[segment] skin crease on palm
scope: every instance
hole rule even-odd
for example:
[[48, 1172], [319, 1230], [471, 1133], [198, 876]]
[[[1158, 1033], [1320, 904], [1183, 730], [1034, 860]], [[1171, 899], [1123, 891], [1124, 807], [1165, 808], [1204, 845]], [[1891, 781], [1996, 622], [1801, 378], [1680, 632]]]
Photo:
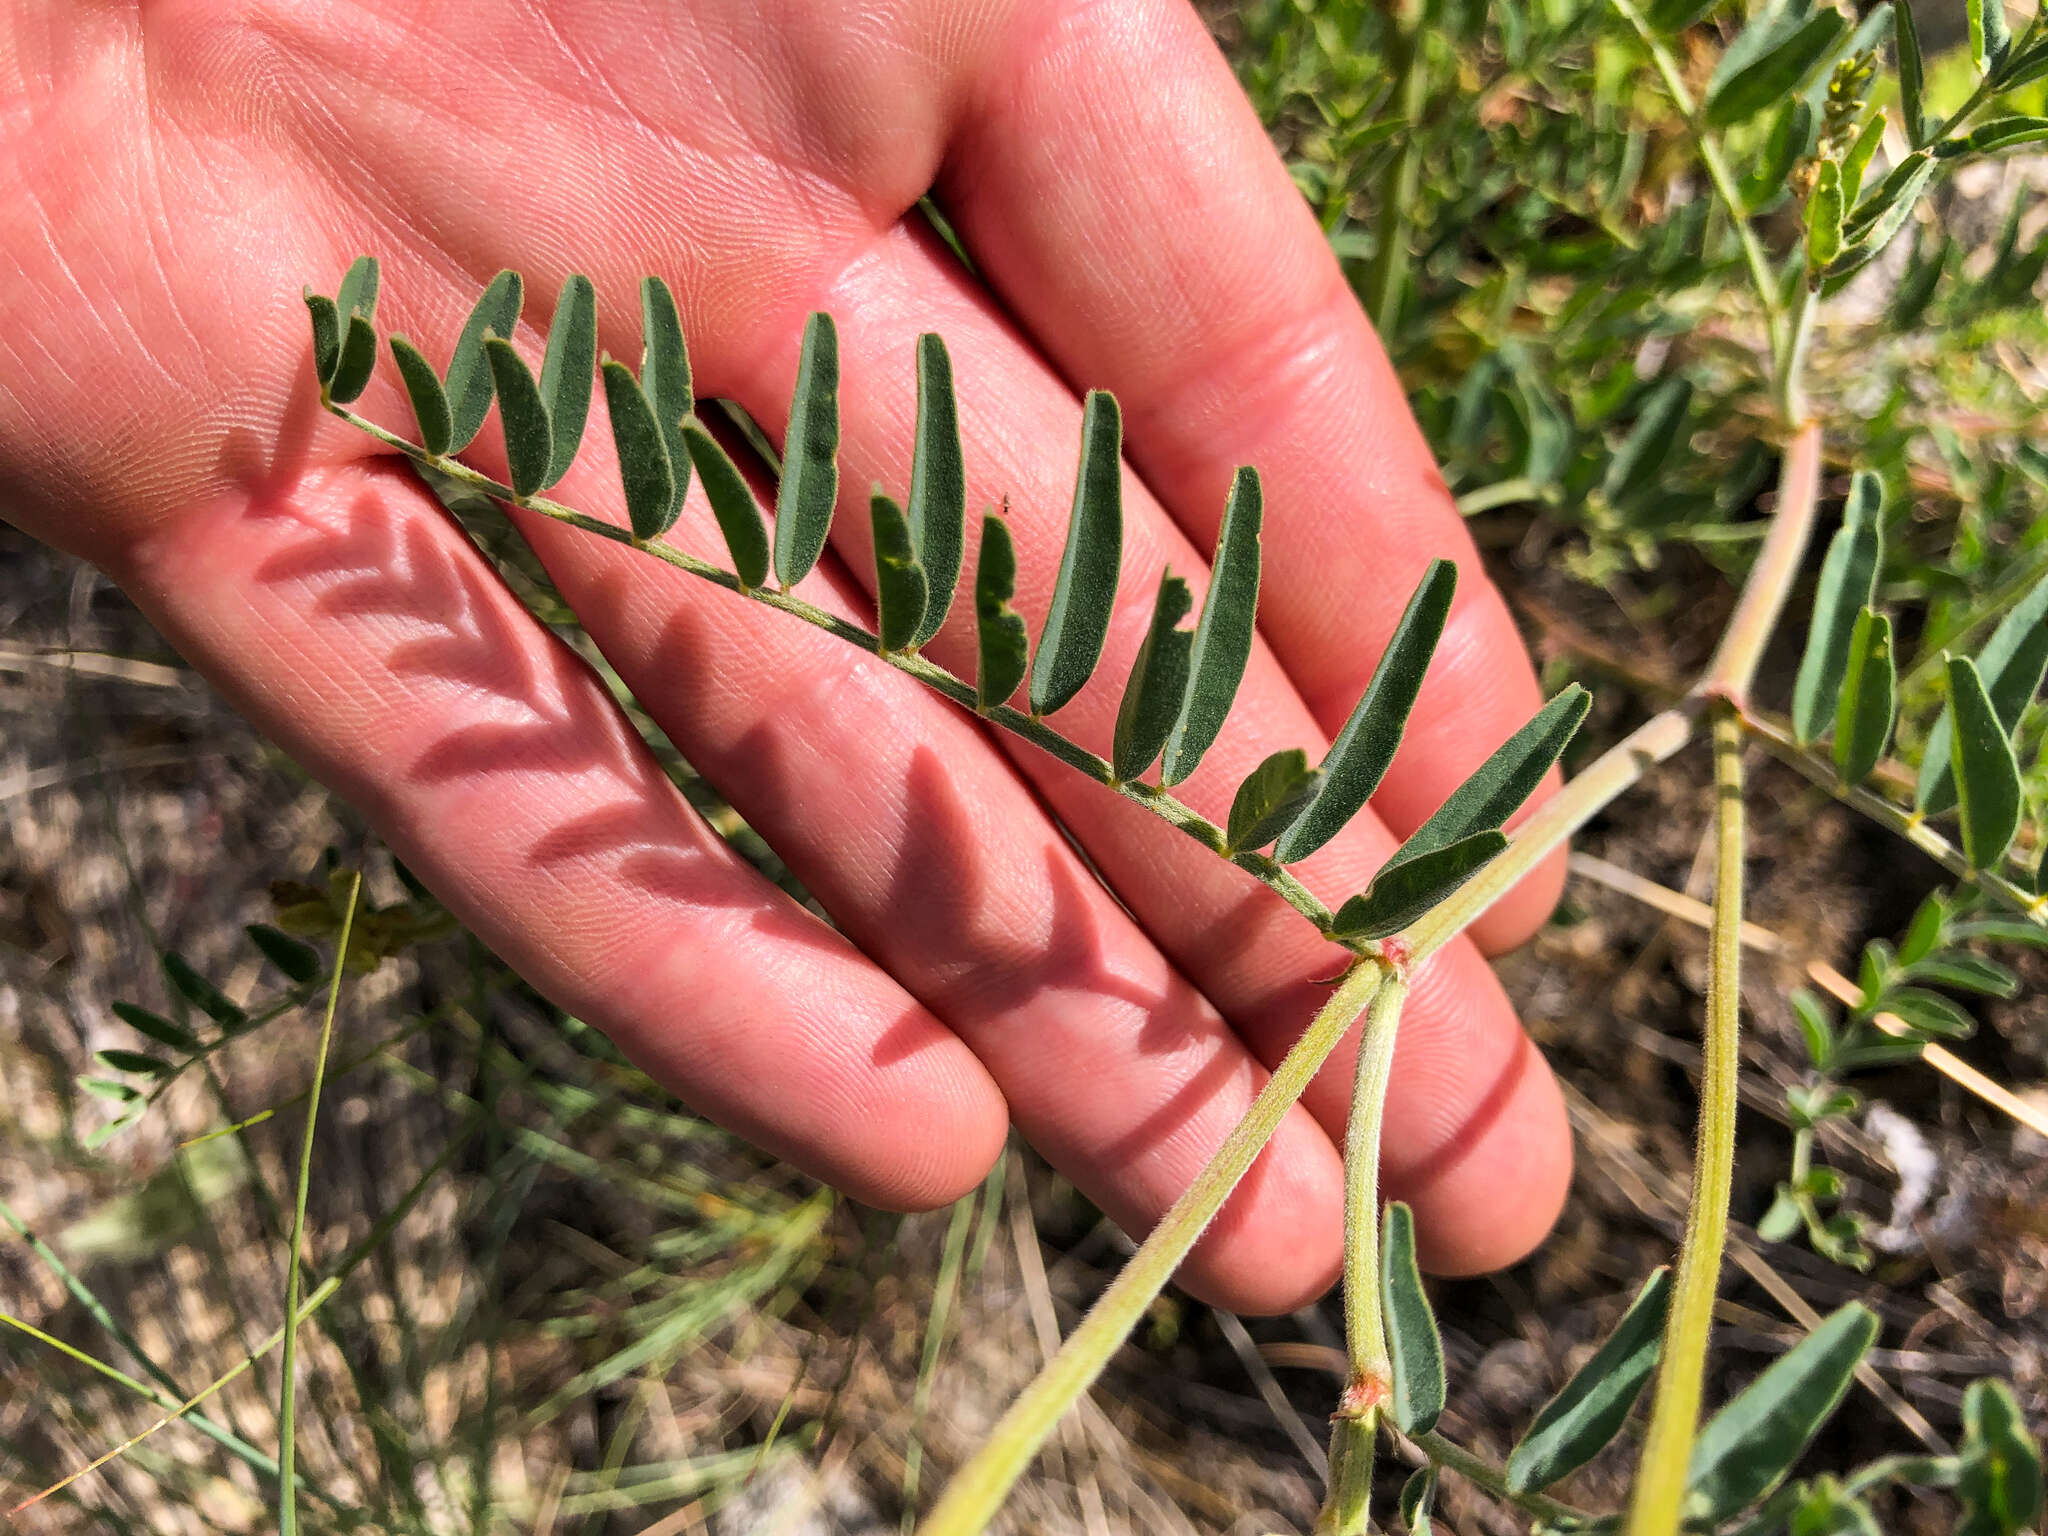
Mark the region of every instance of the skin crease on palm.
[[[4, 1], [0, 24], [0, 508], [31, 533], [99, 562], [237, 706], [354, 804], [463, 919], [557, 1002], [595, 1023], [692, 1106], [870, 1203], [914, 1209], [954, 1199], [984, 1175], [1011, 1122], [1119, 1222], [1142, 1231], [1190, 1180], [1318, 1004], [1342, 956], [1261, 887], [1161, 824], [828, 637], [584, 534], [525, 517], [520, 526], [634, 693], [831, 910], [844, 937], [811, 919], [733, 855], [672, 791], [594, 676], [529, 618], [395, 459], [317, 409], [300, 284], [327, 290], [359, 252], [384, 262], [380, 319], [442, 362], [483, 281], [506, 265], [526, 275], [529, 358], [566, 273], [593, 275], [609, 351], [638, 359], [636, 280], [659, 272], [678, 292], [700, 395], [735, 398], [779, 437], [806, 313], [835, 313], [844, 357], [841, 517], [807, 598], [866, 616], [865, 491], [907, 484], [916, 333], [942, 332], [958, 379], [972, 507], [1009, 496], [1027, 619], [1041, 622], [1070, 501], [1083, 389], [1113, 389], [1127, 417], [1125, 591], [1098, 679], [1055, 723], [1101, 750], [1164, 563], [1201, 585], [1233, 466], [1261, 468], [1267, 505], [1261, 635], [1235, 715], [1184, 795], [1219, 820], [1238, 778], [1276, 747], [1323, 748], [1354, 702], [1428, 558], [1457, 558], [1462, 591], [1399, 760], [1371, 810], [1301, 870], [1326, 900], [1360, 889], [1397, 840], [1541, 702], [1506, 608], [1484, 575], [1367, 323], [1211, 39], [1178, 0], [892, 0], [860, 6], [781, 0], [293, 3]], [[1422, 972], [1403, 1027], [1385, 1132], [1388, 1190], [1414, 1203], [1431, 1267], [1466, 1272], [1514, 1261], [1543, 1237], [1560, 1205], [1571, 1161], [1559, 1093], [1481, 955], [1527, 937], [1557, 895], [1554, 860]], [[1338, 1273], [1347, 1049], [1322, 1073], [1181, 1275], [1198, 1295], [1249, 1312], [1296, 1307]], [[559, 499], [623, 521], [600, 390], [585, 448]], [[972, 604], [959, 601], [930, 655], [971, 676]], [[979, 269], [963, 271], [913, 211], [932, 190]], [[360, 410], [397, 428], [411, 421], [386, 359]], [[723, 551], [695, 488], [674, 540]], [[1122, 900], [1105, 893], [1061, 835], [1057, 814]], [[468, 456], [486, 470], [502, 463], [494, 423]]]

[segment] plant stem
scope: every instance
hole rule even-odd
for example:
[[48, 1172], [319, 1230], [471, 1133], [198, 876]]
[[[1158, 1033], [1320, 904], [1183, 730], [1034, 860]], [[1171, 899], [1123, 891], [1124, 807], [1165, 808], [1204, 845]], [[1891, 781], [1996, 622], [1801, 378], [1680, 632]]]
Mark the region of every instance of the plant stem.
[[1594, 1518], [1589, 1512], [1539, 1493], [1515, 1492], [1509, 1488], [1505, 1472], [1496, 1465], [1452, 1442], [1436, 1431], [1428, 1431], [1412, 1437], [1415, 1445], [1432, 1464], [1454, 1471], [1488, 1492], [1553, 1524], [1591, 1523]]
[[359, 869], [353, 875], [335, 951], [332, 973], [317, 1047], [313, 1079], [309, 1094], [298, 1172], [293, 1223], [290, 1230], [281, 1361], [279, 1479], [279, 1536], [295, 1536], [298, 1524], [295, 1442], [297, 1382], [297, 1347], [303, 1275], [303, 1249], [317, 1118], [349, 943], [363, 880]]
[[1708, 669], [1694, 689], [1697, 694], [1729, 700], [1738, 707], [1744, 706], [1761, 658], [1799, 570], [1815, 520], [1821, 456], [1821, 432], [1817, 422], [1799, 424], [1786, 448], [1780, 474], [1778, 504], [1769, 530]]
[[1312, 1536], [1364, 1536], [1370, 1529], [1370, 1506], [1379, 1410], [1371, 1406], [1360, 1416], [1339, 1415], [1333, 1419], [1330, 1452], [1330, 1478], [1326, 1498], [1313, 1527]]
[[1057, 1423], [1093, 1382], [1210, 1223], [1311, 1080], [1388, 977], [1386, 965], [1364, 959], [1349, 969], [1334, 993], [1273, 1072], [1241, 1120], [1048, 1363], [1009, 1408], [971, 1459], [955, 1474], [920, 1530], [926, 1536], [976, 1536], [996, 1514], [1013, 1483], [1031, 1462]]
[[1742, 761], [1743, 737], [1732, 705], [1716, 702], [1712, 731], [1715, 771], [1716, 878], [1710, 944], [1700, 1115], [1691, 1199], [1678, 1262], [1647, 1434], [1638, 1470], [1627, 1527], [1628, 1536], [1677, 1536], [1702, 1392], [1705, 1361], [1724, 1245], [1732, 1174], [1739, 1063], [1739, 983], [1745, 840]]
[[1415, 127], [1426, 102], [1427, 77], [1424, 69], [1418, 0], [1393, 0], [1389, 6], [1390, 40], [1388, 65], [1398, 73], [1397, 110], [1406, 126], [1380, 185], [1373, 256], [1362, 296], [1378, 334], [1391, 345], [1410, 267], [1409, 220], [1420, 190], [1420, 135]]

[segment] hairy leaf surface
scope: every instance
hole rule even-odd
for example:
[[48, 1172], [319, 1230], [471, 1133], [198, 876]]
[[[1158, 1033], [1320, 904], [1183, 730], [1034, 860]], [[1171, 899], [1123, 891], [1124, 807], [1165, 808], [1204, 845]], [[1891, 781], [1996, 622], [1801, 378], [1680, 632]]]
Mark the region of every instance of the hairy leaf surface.
[[1194, 635], [1185, 705], [1165, 747], [1161, 783], [1169, 787], [1188, 778], [1218, 736], [1242, 679], [1253, 644], [1261, 570], [1262, 486], [1255, 469], [1240, 467], [1235, 473], [1217, 543], [1209, 586]]
[[1115, 774], [1121, 780], [1137, 780], [1157, 758], [1182, 711], [1188, 684], [1193, 632], [1177, 627], [1193, 606], [1187, 582], [1168, 571], [1162, 574], [1147, 635], [1135, 659], [1117, 715], [1111, 760]]
[[806, 323], [783, 455], [782, 474], [776, 505], [775, 566], [778, 581], [785, 587], [795, 585], [814, 568], [826, 541], [838, 490], [837, 455], [840, 435], [838, 338], [835, 323], [829, 315], [814, 312]]
[[930, 640], [943, 625], [951, 605], [962, 562], [966, 497], [965, 472], [950, 358], [942, 339], [935, 333], [919, 336], [917, 363], [917, 417], [907, 512], [911, 544], [927, 578], [929, 592], [926, 613], [913, 640], [919, 646]]
[[768, 536], [762, 512], [737, 466], [700, 420], [693, 416], [684, 421], [683, 430], [687, 450], [726, 542], [737, 574], [745, 587], [759, 587], [767, 580], [770, 558]]
[[1093, 390], [1087, 397], [1072, 514], [1053, 598], [1030, 670], [1030, 701], [1033, 714], [1051, 714], [1067, 704], [1085, 685], [1101, 655], [1113, 609], [1122, 553], [1121, 414], [1113, 395]]

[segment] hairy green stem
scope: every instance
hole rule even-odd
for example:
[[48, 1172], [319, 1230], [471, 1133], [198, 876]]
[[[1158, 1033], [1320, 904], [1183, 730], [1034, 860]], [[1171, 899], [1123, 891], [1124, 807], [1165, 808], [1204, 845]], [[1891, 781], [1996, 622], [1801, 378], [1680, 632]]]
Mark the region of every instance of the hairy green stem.
[[1709, 667], [1694, 690], [1697, 694], [1725, 699], [1744, 707], [1763, 652], [1780, 617], [1803, 560], [1814, 524], [1819, 484], [1822, 440], [1817, 422], [1801, 423], [1786, 446], [1781, 467], [1777, 505], [1767, 534]]
[[1088, 1389], [1200, 1237], [1324, 1062], [1388, 978], [1387, 966], [1364, 959], [1350, 968], [1335, 992], [1272, 1073], [1241, 1120], [1048, 1363], [1007, 1410], [973, 1457], [956, 1473], [920, 1530], [927, 1536], [976, 1536], [986, 1525], [1062, 1417]]
[[1744, 740], [1732, 705], [1716, 703], [1713, 725], [1716, 863], [1699, 1121], [1691, 1199], [1677, 1266], [1650, 1418], [1626, 1527], [1629, 1536], [1675, 1536], [1679, 1530], [1702, 1393], [1705, 1362], [1725, 1240], [1732, 1174], [1739, 1063], [1739, 982], [1745, 840], [1742, 755]]
[[1330, 1476], [1326, 1498], [1312, 1529], [1312, 1536], [1365, 1536], [1370, 1530], [1370, 1506], [1380, 1410], [1375, 1405], [1356, 1415], [1340, 1414], [1333, 1419], [1330, 1447]]
[[1428, 1431], [1412, 1437], [1414, 1444], [1433, 1465], [1452, 1470], [1496, 1497], [1554, 1524], [1591, 1523], [1595, 1517], [1589, 1512], [1541, 1493], [1519, 1492], [1510, 1489], [1503, 1469], [1446, 1438], [1438, 1431]]

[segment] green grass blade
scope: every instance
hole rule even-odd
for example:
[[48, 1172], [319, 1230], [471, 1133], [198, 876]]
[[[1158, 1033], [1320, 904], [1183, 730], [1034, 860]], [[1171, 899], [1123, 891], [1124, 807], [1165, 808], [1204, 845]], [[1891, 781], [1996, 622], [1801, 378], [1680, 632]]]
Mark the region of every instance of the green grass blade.
[[677, 508], [674, 472], [665, 439], [649, 399], [626, 365], [608, 358], [601, 365], [610, 424], [618, 459], [624, 497], [635, 538], [645, 542], [667, 533]]
[[691, 416], [684, 421], [683, 431], [686, 447], [722, 532], [741, 582], [748, 588], [760, 587], [767, 579], [770, 556], [767, 528], [760, 509], [739, 468], [698, 418]]
[[927, 574], [915, 556], [910, 528], [904, 510], [891, 498], [877, 490], [871, 496], [870, 509], [876, 576], [878, 631], [884, 651], [912, 650], [926, 611], [929, 594]]
[[1052, 714], [1072, 700], [1089, 679], [1101, 655], [1114, 604], [1122, 551], [1121, 456], [1121, 414], [1113, 395], [1093, 390], [1087, 397], [1072, 514], [1052, 602], [1030, 670], [1030, 704], [1033, 715]]
[[280, 1365], [279, 1536], [296, 1536], [298, 1525], [297, 1481], [294, 1474], [296, 1445], [297, 1350], [306, 1220], [318, 1111], [348, 949], [361, 888], [361, 874], [358, 870], [351, 882], [335, 952], [330, 984], [316, 1050], [313, 1080], [307, 1104], [287, 1262], [285, 1317]]
[[1193, 632], [1177, 627], [1193, 606], [1187, 582], [1169, 572], [1163, 572], [1149, 629], [1132, 666], [1115, 725], [1111, 761], [1119, 780], [1136, 780], [1154, 763], [1181, 714], [1187, 692]]
[[1543, 1490], [1586, 1464], [1615, 1438], [1653, 1371], [1660, 1353], [1663, 1327], [1669, 1303], [1670, 1271], [1660, 1267], [1650, 1278], [1608, 1338], [1541, 1411], [1509, 1456], [1506, 1471], [1508, 1489], [1516, 1494]]
[[548, 483], [553, 437], [547, 406], [529, 368], [507, 340], [488, 335], [483, 343], [499, 405], [510, 484], [517, 496], [531, 496]]
[[596, 317], [594, 288], [588, 276], [572, 273], [563, 283], [550, 327], [539, 384], [551, 429], [550, 455], [542, 490], [561, 481], [579, 450], [587, 421], [596, 367]]
[[1497, 830], [1487, 830], [1406, 859], [1398, 854], [1378, 873], [1365, 893], [1351, 897], [1336, 911], [1331, 930], [1335, 937], [1351, 940], [1381, 939], [1399, 932], [1447, 898], [1508, 846], [1506, 836]]
[[912, 645], [927, 643], [946, 621], [962, 563], [966, 493], [963, 456], [949, 354], [939, 335], [926, 333], [918, 341], [917, 421], [907, 512], [912, 545], [929, 583], [927, 610]]
[[659, 425], [671, 466], [673, 480], [671, 502], [663, 523], [663, 532], [673, 525], [680, 513], [690, 477], [691, 463], [682, 434], [682, 420], [694, 410], [693, 377], [675, 298], [666, 283], [660, 277], [648, 276], [641, 283], [643, 348], [640, 382]]
[[2018, 828], [2024, 804], [2024, 784], [2014, 749], [1974, 663], [1966, 658], [1950, 657], [1947, 664], [1954, 725], [1951, 738], [1951, 767], [1956, 782], [1964, 853], [1971, 869], [1990, 869], [2000, 860]]
[[1860, 611], [1851, 640], [1844, 682], [1838, 705], [1833, 750], [1835, 764], [1845, 784], [1860, 784], [1875, 768], [1890, 741], [1896, 717], [1896, 672], [1890, 619], [1868, 607]]
[[485, 421], [494, 392], [494, 376], [484, 350], [485, 336], [513, 337], [523, 304], [523, 281], [517, 272], [501, 269], [488, 284], [466, 320], [451, 357], [445, 381], [445, 392], [450, 406], [450, 453], [459, 453], [473, 441]]
[[453, 437], [449, 402], [440, 380], [433, 367], [411, 342], [401, 335], [393, 334], [388, 343], [419, 427], [421, 444], [430, 455], [441, 456], [448, 452]]
[[[2010, 732], [2039, 688], [2048, 665], [2048, 578], [2032, 587], [2004, 617], [1974, 661], [2002, 725]], [[1949, 756], [1954, 725], [1952, 708], [1945, 708], [1928, 737], [1916, 794], [1916, 806], [1929, 816], [1952, 808], [1956, 802], [1956, 788]]]
[[1820, 574], [1809, 631], [1793, 690], [1792, 719], [1795, 735], [1802, 745], [1818, 739], [1833, 721], [1858, 613], [1872, 602], [1882, 551], [1880, 520], [1883, 498], [1882, 483], [1873, 473], [1858, 472], [1844, 508], [1842, 524], [1832, 539]]
[[1252, 770], [1240, 784], [1233, 799], [1226, 823], [1226, 855], [1255, 850], [1272, 841], [1299, 816], [1321, 785], [1321, 770], [1311, 767], [1302, 748], [1277, 750]]
[[1329, 842], [1362, 809], [1381, 782], [1398, 749], [1408, 719], [1441, 636], [1455, 591], [1458, 570], [1452, 561], [1435, 559], [1414, 592], [1360, 699], [1323, 760], [1323, 783], [1315, 798], [1280, 839], [1274, 855], [1283, 864], [1304, 859]]
[[1387, 1207], [1383, 1221], [1380, 1285], [1393, 1373], [1391, 1409], [1394, 1420], [1410, 1436], [1433, 1429], [1444, 1407], [1446, 1392], [1444, 1357], [1436, 1323], [1423, 1285], [1416, 1254], [1412, 1213], [1406, 1204], [1394, 1201]]
[[1165, 747], [1161, 784], [1168, 787], [1187, 779], [1220, 732], [1241, 682], [1253, 644], [1261, 570], [1262, 485], [1256, 471], [1248, 467], [1237, 469], [1219, 534], [1210, 584], [1194, 634], [1185, 707]]
[[1591, 704], [1590, 694], [1575, 683], [1560, 692], [1468, 778], [1399, 850], [1396, 858], [1412, 858], [1485, 830], [1500, 828], [1530, 796], [1576, 732]]
[[993, 512], [984, 516], [975, 583], [978, 663], [976, 683], [977, 707], [984, 711], [1007, 700], [1023, 680], [1027, 665], [1028, 635], [1023, 618], [1011, 607], [1015, 578], [1014, 546], [1005, 521]]
[[840, 434], [838, 398], [839, 364], [836, 326], [829, 314], [813, 313], [806, 324], [785, 443], [781, 478], [776, 507], [774, 562], [778, 582], [786, 588], [800, 581], [815, 565], [825, 545], [838, 490], [837, 454]]

